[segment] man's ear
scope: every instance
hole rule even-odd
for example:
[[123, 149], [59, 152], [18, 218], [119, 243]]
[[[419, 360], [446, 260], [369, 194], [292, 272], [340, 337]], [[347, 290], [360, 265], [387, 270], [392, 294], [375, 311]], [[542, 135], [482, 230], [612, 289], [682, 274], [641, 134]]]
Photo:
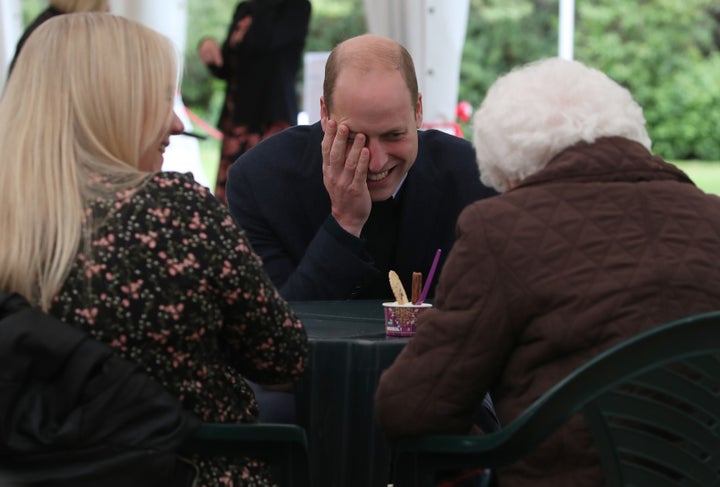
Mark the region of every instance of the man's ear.
[[326, 105], [324, 100], [324, 96], [320, 96], [320, 107], [321, 121], [321, 125], [324, 132], [326, 128], [327, 121], [329, 117]]
[[418, 98], [415, 116], [416, 116], [416, 120], [417, 128], [419, 129], [422, 125], [423, 118], [422, 99], [422, 94], [418, 92]]

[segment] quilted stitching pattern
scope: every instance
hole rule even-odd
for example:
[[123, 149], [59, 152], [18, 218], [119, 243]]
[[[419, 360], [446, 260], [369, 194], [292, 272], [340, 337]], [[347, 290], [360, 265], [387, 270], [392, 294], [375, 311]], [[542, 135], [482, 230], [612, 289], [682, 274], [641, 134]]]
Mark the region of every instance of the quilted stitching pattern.
[[[464, 433], [469, 430], [472, 412], [484, 392], [491, 389], [501, 421], [510, 421], [568, 372], [618, 341], [650, 327], [688, 315], [720, 308], [720, 198], [700, 192], [680, 170], [651, 155], [640, 145], [617, 137], [572, 147], [550, 162], [547, 167], [504, 195], [476, 203], [464, 211], [458, 222], [459, 237], [440, 276], [435, 309], [422, 317], [417, 335], [383, 377], [377, 396], [379, 418], [391, 436], [441, 432]], [[580, 422], [568, 425], [535, 456], [504, 473], [512, 485], [523, 485], [522, 477], [545, 477], [548, 485], [561, 485], [568, 466], [575, 468], [574, 485], [601, 483], [589, 436]]]

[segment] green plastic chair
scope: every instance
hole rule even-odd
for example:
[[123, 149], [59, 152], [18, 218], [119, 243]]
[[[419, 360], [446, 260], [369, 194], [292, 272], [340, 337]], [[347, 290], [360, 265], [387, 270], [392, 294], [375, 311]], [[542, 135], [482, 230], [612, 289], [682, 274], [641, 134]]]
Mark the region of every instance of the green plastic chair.
[[290, 424], [272, 424], [268, 423], [250, 424], [203, 423], [186, 441], [181, 449], [181, 454], [195, 454], [203, 456], [223, 456], [227, 457], [244, 456], [265, 460], [269, 464], [275, 479], [281, 487], [310, 487], [310, 482], [306, 432], [302, 427]]
[[435, 473], [451, 469], [492, 468], [510, 464], [528, 455], [544, 440], [577, 413], [583, 414], [600, 454], [601, 464], [607, 486], [634, 486], [675, 487], [679, 485], [704, 487], [720, 485], [720, 311], [688, 317], [666, 324], [625, 341], [597, 356], [568, 376], [535, 402], [526, 412], [498, 432], [484, 436], [429, 436], [404, 439], [395, 445], [395, 487], [434, 485]]

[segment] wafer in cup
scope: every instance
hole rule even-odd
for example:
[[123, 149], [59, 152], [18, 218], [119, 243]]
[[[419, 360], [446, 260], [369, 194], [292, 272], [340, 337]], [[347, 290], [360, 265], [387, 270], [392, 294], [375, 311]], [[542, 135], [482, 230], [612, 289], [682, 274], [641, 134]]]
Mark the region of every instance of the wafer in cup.
[[390, 270], [388, 274], [391, 289], [395, 298], [397, 303], [401, 305], [409, 302], [404, 288], [400, 279], [395, 271]]

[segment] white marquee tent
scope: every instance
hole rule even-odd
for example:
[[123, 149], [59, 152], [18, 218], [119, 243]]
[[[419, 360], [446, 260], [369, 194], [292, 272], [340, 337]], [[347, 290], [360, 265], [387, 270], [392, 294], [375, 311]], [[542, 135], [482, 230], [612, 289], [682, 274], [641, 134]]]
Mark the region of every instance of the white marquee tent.
[[[415, 60], [419, 85], [423, 94], [425, 124], [447, 130], [455, 121], [458, 95], [460, 64], [469, 12], [469, 0], [364, 0], [368, 31], [393, 38], [405, 45]], [[170, 37], [175, 43], [180, 53], [184, 53], [187, 21], [187, 0], [110, 0], [111, 10], [115, 13], [140, 21]], [[0, 0], [0, 73], [0, 90], [3, 86], [8, 65], [13, 56], [16, 43], [22, 32], [20, 0]], [[558, 55], [567, 58], [573, 58], [572, 46], [574, 17], [574, 0], [559, 0], [560, 25]], [[197, 141], [187, 140], [188, 144], [196, 148], [182, 148], [178, 153], [197, 152]], [[322, 84], [322, 76], [306, 76], [306, 83], [311, 84]], [[320, 88], [308, 86], [304, 91], [316, 98]], [[316, 100], [305, 100], [304, 107], [315, 107], [320, 103]], [[183, 115], [182, 100], [178, 99], [178, 113]], [[178, 136], [177, 140], [190, 138]], [[186, 127], [190, 123], [185, 116]], [[197, 178], [203, 180], [203, 175], [199, 174]], [[188, 168], [196, 173], [197, 168]]]
[[[415, 59], [421, 89], [424, 93], [426, 117], [431, 123], [454, 121], [457, 100], [459, 69], [465, 35], [470, 0], [364, 0], [369, 31], [396, 39], [407, 47]], [[187, 20], [187, 0], [110, 0], [112, 11], [140, 21], [164, 33], [173, 39], [182, 53], [185, 45]], [[1, 0], [0, 5], [0, 69], [5, 72], [14, 52], [15, 45], [22, 32], [20, 0]], [[574, 7], [574, 0], [560, 0], [559, 6], [560, 24], [559, 56], [572, 59], [572, 46]], [[4, 76], [0, 76], [0, 88], [4, 83]]]

